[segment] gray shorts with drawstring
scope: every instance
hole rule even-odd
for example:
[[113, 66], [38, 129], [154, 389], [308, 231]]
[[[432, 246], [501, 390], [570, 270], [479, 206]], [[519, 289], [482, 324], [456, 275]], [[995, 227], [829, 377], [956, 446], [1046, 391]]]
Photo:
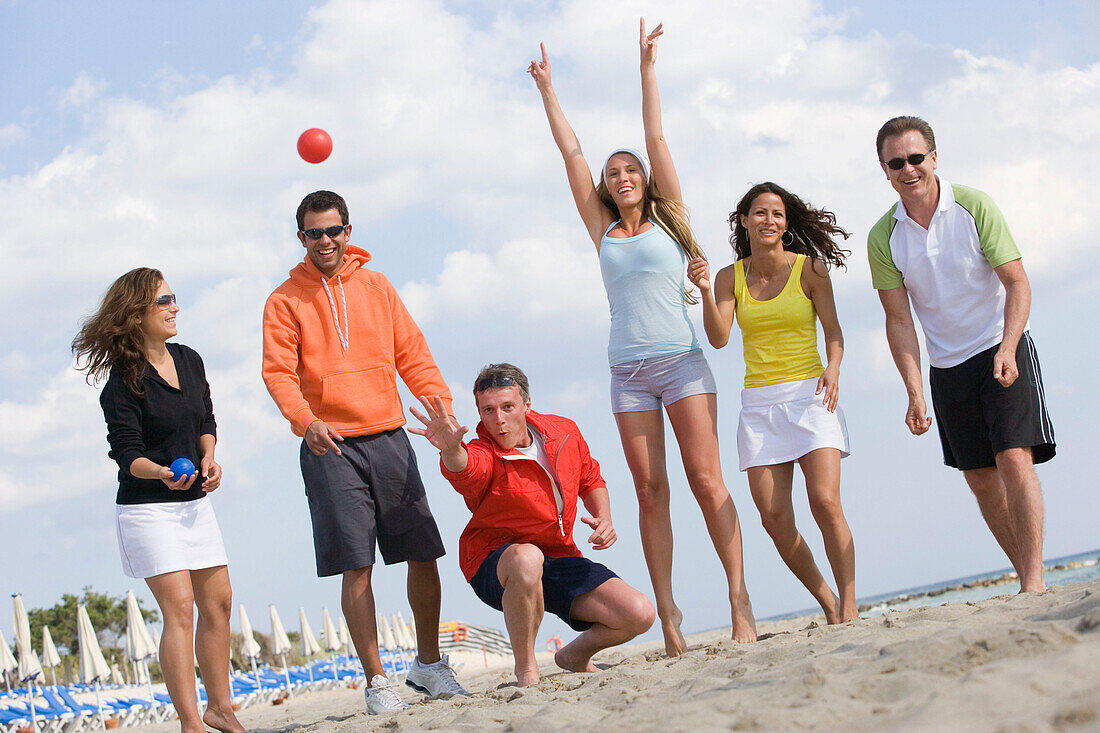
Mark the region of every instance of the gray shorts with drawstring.
[[689, 351], [675, 354], [632, 361], [611, 367], [611, 401], [613, 413], [638, 412], [660, 409], [662, 405], [667, 406], [687, 397], [698, 394], [717, 394], [716, 382], [701, 349], [694, 349]]

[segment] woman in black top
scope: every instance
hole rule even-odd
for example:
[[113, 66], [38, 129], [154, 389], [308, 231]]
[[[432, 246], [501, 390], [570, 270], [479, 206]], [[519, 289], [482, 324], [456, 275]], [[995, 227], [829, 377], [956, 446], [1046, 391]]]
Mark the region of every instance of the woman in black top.
[[[185, 733], [206, 731], [204, 724], [222, 731], [244, 731], [232, 709], [228, 680], [229, 658], [229, 623], [232, 595], [222, 539], [207, 493], [219, 487], [223, 471], [215, 460], [216, 426], [201, 357], [186, 346], [166, 342], [177, 334], [175, 297], [158, 270], [141, 267], [123, 275], [110, 286], [98, 311], [85, 321], [72, 346], [79, 367], [92, 381], [108, 376], [100, 400], [108, 428], [109, 455], [119, 464], [119, 487], [116, 499], [116, 525], [125, 574], [145, 579], [165, 618], [159, 658], [165, 682]], [[201, 719], [196, 705], [192, 650], [197, 658], [208, 695], [208, 706]], [[176, 458], [188, 458], [198, 469], [197, 473], [174, 480], [169, 466]], [[197, 632], [193, 632], [195, 605], [199, 608]]]

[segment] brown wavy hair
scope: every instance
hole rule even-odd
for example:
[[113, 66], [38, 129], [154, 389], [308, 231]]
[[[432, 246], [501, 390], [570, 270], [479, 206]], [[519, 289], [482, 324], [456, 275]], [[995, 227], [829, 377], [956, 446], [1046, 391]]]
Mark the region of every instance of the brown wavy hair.
[[852, 252], [838, 246], [832, 238], [839, 235], [847, 239], [851, 234], [837, 225], [835, 214], [827, 210], [815, 208], [794, 194], [772, 182], [764, 182], [754, 186], [744, 195], [727, 219], [733, 233], [729, 238], [737, 260], [743, 259], [751, 255], [748, 234], [740, 222], [740, 216], [747, 216], [754, 200], [761, 194], [770, 193], [777, 195], [784, 203], [788, 231], [793, 239], [789, 245], [784, 241], [784, 250], [801, 254], [835, 267], [846, 267], [844, 261]]
[[[653, 219], [679, 246], [689, 260], [701, 257], [705, 259], [705, 255], [698, 244], [691, 228], [688, 209], [684, 204], [665, 197], [658, 190], [651, 176], [643, 192], [643, 219]], [[606, 185], [602, 170], [599, 182], [596, 188], [596, 192], [600, 200], [614, 215], [618, 219], [621, 215]], [[699, 302], [691, 288], [685, 288], [684, 297], [686, 302], [693, 305]]]
[[71, 346], [72, 351], [76, 358], [76, 368], [86, 373], [86, 379], [90, 385], [106, 378], [111, 371], [118, 368], [125, 384], [135, 396], [142, 397], [141, 381], [148, 367], [144, 351], [144, 337], [141, 327], [141, 318], [155, 299], [157, 291], [164, 278], [159, 270], [143, 267], [130, 271], [118, 278], [108, 289], [97, 311], [85, 319]]

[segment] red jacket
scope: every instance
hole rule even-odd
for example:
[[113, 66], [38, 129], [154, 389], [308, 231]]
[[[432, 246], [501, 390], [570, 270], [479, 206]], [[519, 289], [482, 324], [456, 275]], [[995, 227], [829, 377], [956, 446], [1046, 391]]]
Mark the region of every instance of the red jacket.
[[583, 556], [571, 537], [579, 498], [606, 485], [600, 474], [598, 462], [591, 457], [588, 446], [575, 423], [567, 418], [528, 411], [527, 422], [544, 436], [546, 451], [562, 493], [563, 509], [560, 518], [550, 478], [540, 464], [514, 449], [505, 451], [494, 442], [480, 422], [477, 427], [478, 438], [464, 445], [468, 454], [467, 467], [459, 473], [450, 471], [441, 463], [441, 471], [463, 497], [473, 514], [459, 540], [459, 564], [464, 575], [469, 582], [490, 552], [507, 543], [529, 543], [537, 546], [549, 557]]

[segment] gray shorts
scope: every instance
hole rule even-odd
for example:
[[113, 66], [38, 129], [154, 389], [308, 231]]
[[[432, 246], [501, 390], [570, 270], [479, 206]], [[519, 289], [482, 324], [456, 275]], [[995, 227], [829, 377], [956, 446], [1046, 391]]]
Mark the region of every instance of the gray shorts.
[[611, 401], [613, 413], [650, 411], [672, 404], [686, 397], [698, 394], [717, 394], [716, 382], [701, 349], [694, 349], [687, 352], [632, 361], [611, 367]]
[[372, 435], [346, 438], [339, 445], [342, 455], [329, 451], [323, 456], [314, 455], [303, 442], [301, 449], [301, 465], [312, 521], [318, 577], [329, 576], [374, 565], [376, 540], [385, 564], [409, 561], [431, 561], [446, 554], [439, 531], [430, 510], [411, 444], [402, 428]]

